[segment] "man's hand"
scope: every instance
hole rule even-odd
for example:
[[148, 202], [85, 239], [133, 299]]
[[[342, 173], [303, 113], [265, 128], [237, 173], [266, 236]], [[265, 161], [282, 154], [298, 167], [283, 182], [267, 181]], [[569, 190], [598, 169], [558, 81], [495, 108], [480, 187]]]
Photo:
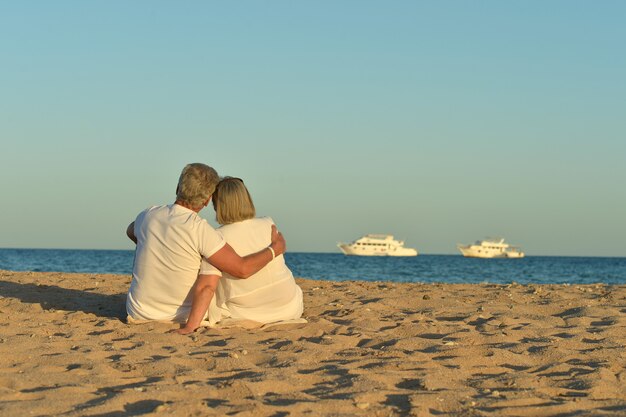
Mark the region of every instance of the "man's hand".
[[194, 328], [185, 326], [178, 329], [170, 330], [169, 333], [176, 333], [182, 335], [187, 335], [192, 333], [196, 331], [196, 329]]
[[130, 240], [131, 239], [136, 245], [137, 243], [137, 239], [134, 232], [134, 228], [135, 222], [133, 221], [127, 228], [126, 233]]
[[177, 334], [186, 335], [192, 333], [200, 326], [202, 321], [206, 316], [209, 306], [217, 287], [220, 277], [219, 275], [207, 275], [199, 274], [191, 291], [192, 295], [192, 307], [188, 318], [186, 324], [179, 329], [170, 331]]
[[286, 242], [281, 232], [279, 232], [276, 226], [272, 224], [271, 233], [271, 246], [276, 256], [280, 255], [285, 253], [286, 249]]

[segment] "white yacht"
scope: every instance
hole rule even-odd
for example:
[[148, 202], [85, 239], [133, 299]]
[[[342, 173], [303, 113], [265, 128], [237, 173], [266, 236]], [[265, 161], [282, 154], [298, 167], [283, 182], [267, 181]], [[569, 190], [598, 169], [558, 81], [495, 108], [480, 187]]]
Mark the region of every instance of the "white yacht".
[[456, 245], [464, 257], [487, 258], [521, 258], [525, 256], [524, 252], [522, 252], [520, 248], [511, 246], [505, 242], [503, 238], [488, 238], [483, 240], [477, 241], [473, 244], [467, 245]]
[[392, 235], [378, 234], [368, 234], [350, 243], [338, 243], [338, 246], [345, 255], [372, 256], [417, 256], [418, 253], [416, 249], [403, 247], [405, 241], [395, 240]]

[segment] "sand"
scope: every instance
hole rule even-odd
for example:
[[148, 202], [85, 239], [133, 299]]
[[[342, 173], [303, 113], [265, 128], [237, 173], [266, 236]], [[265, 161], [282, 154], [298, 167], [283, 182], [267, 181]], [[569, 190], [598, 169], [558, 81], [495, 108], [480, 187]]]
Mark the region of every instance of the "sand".
[[163, 324], [126, 325], [124, 303], [130, 276], [0, 271], [0, 416], [120, 416], [124, 415], [231, 416], [626, 416], [626, 286], [580, 285], [403, 284], [383, 282], [329, 282], [297, 279], [305, 294], [305, 317], [310, 323], [284, 325], [266, 329], [203, 329], [187, 337], [166, 332], [174, 326]]

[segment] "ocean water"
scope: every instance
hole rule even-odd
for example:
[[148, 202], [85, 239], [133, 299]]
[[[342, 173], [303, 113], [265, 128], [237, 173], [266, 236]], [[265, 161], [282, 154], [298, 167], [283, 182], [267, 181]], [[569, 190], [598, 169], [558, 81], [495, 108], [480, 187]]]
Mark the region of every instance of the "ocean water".
[[[422, 255], [407, 258], [346, 256], [339, 253], [286, 253], [285, 259], [295, 276], [311, 279], [341, 281], [350, 280], [408, 282], [477, 283], [556, 283], [585, 284], [595, 283], [626, 284], [626, 258], [576, 257], [528, 257], [521, 259], [479, 259], [465, 258], [459, 255]], [[44, 249], [0, 249], [0, 269], [19, 271], [46, 271], [96, 273], [131, 274], [133, 265], [134, 251], [126, 250], [66, 250]]]

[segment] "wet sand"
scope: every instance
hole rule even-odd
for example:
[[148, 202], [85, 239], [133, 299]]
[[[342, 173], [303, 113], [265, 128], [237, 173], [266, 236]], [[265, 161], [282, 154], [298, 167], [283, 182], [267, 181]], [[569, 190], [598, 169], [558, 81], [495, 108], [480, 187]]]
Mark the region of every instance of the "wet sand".
[[126, 325], [124, 303], [130, 276], [0, 271], [0, 415], [113, 416], [131, 415], [216, 416], [488, 416], [626, 416], [626, 286], [576, 285], [403, 284], [382, 282], [329, 282], [297, 279], [305, 295], [305, 317], [310, 323], [277, 326], [266, 329], [203, 329], [188, 337], [165, 333], [174, 326], [163, 324]]

